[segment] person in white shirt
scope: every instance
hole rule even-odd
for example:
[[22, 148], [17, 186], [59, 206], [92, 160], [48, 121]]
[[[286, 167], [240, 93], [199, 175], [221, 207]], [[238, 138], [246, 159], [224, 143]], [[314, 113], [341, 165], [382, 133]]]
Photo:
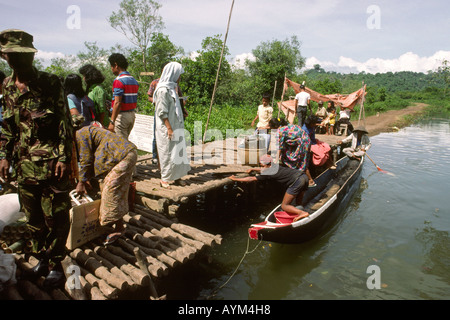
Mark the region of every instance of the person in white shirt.
[[355, 129], [352, 134], [343, 140], [337, 142], [339, 145], [344, 144], [351, 142], [351, 146], [343, 149], [343, 151], [348, 157], [353, 159], [360, 160], [370, 148], [371, 144], [370, 140], [368, 136], [368, 132], [363, 125]]
[[269, 122], [272, 118], [273, 112], [273, 107], [270, 106], [270, 97], [268, 94], [264, 94], [262, 100], [262, 104], [258, 107], [258, 111], [256, 116], [251, 125], [253, 127], [258, 119], [259, 120], [256, 127], [256, 134], [263, 137], [265, 140], [265, 146], [267, 151], [269, 150], [271, 141], [270, 128]]
[[340, 135], [340, 125], [343, 124], [347, 124], [348, 128], [347, 133], [347, 135], [350, 135], [353, 131], [353, 126], [350, 121], [351, 112], [352, 110], [351, 109], [340, 106], [339, 119], [340, 120], [336, 121], [336, 127], [335, 131], [337, 135]]
[[295, 100], [296, 111], [298, 120], [298, 124], [301, 128], [305, 122], [305, 121], [307, 114], [307, 108], [309, 108], [311, 113], [312, 113], [312, 111], [310, 103], [310, 98], [311, 100], [310, 94], [305, 91], [305, 87], [303, 83], [300, 87], [300, 92], [296, 95]]

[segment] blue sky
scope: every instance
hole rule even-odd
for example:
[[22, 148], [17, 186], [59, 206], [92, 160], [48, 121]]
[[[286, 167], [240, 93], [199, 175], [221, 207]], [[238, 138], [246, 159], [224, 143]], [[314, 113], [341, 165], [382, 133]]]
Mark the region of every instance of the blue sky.
[[[251, 57], [251, 52], [262, 42], [287, 39], [294, 35], [302, 42], [301, 51], [309, 67], [317, 63], [326, 69], [345, 72], [352, 71], [380, 72], [409, 70], [426, 72], [437, 67], [444, 58], [450, 60], [450, 21], [448, 17], [450, 2], [446, 0], [411, 1], [343, 0], [235, 0], [227, 44], [231, 53], [230, 60], [236, 57]], [[118, 43], [128, 47], [132, 45], [123, 35], [110, 27], [106, 17], [119, 8], [120, 0], [23, 0], [17, 3], [1, 0], [0, 29], [19, 28], [33, 34], [36, 46], [39, 51], [38, 57], [45, 58], [77, 53], [84, 50], [84, 41], [95, 42], [101, 47], [109, 48]], [[186, 52], [200, 50], [203, 38], [225, 33], [232, 0], [158, 0], [162, 5], [160, 12], [165, 25], [163, 33], [167, 34], [173, 43], [184, 48]], [[74, 11], [67, 12], [71, 4], [79, 7], [80, 27], [75, 29], [68, 29], [67, 23]]]

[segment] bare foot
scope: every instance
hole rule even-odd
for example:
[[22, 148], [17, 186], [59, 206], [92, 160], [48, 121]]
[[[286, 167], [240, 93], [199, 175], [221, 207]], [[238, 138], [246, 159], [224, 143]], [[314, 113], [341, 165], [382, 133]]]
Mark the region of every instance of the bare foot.
[[302, 214], [301, 214], [295, 218], [294, 218], [293, 222], [296, 222], [300, 220], [309, 216], [310, 215], [306, 212]]

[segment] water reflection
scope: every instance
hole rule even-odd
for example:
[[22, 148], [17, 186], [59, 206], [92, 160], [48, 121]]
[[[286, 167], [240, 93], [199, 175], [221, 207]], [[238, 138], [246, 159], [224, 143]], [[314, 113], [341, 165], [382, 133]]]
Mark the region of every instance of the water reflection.
[[[215, 248], [213, 254], [213, 263], [204, 269], [196, 282], [202, 281], [203, 287], [190, 298], [203, 298], [215, 293], [212, 299], [227, 300], [257, 300], [272, 299], [276, 300], [343, 299], [450, 299], [450, 216], [449, 211], [450, 169], [450, 121], [441, 119], [427, 122], [403, 129], [396, 133], [381, 134], [371, 139], [373, 144], [369, 154], [382, 169], [395, 173], [395, 177], [380, 173], [369, 160], [364, 165], [360, 187], [335, 224], [326, 232], [310, 242], [298, 245], [287, 245], [263, 243], [237, 267], [245, 251], [248, 240], [247, 227], [254, 221], [259, 221], [260, 212], [269, 212], [277, 202], [269, 203], [264, 207], [262, 203], [244, 206], [245, 201], [237, 207], [229, 208], [227, 215], [214, 216], [214, 223], [222, 223], [225, 231], [223, 245]], [[373, 264], [380, 268], [383, 287], [379, 290], [368, 290], [366, 283], [368, 277], [367, 268]], [[254, 248], [259, 242], [251, 241], [250, 248]], [[214, 291], [229, 280], [221, 290]], [[235, 270], [235, 275], [229, 279]]]

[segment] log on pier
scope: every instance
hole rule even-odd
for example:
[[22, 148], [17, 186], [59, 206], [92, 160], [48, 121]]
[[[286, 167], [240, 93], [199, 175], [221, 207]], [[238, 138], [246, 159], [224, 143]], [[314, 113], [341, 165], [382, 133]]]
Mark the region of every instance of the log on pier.
[[[125, 225], [125, 233], [122, 237], [112, 244], [104, 246], [101, 239], [94, 240], [70, 252], [63, 262], [63, 266], [68, 280], [63, 288], [49, 290], [43, 287], [44, 276], [35, 282], [21, 279], [20, 275], [26, 270], [31, 268], [38, 263], [36, 259], [24, 253], [16, 253], [17, 274], [18, 282], [9, 287], [7, 293], [7, 299], [23, 300], [109, 300], [125, 298], [139, 292], [148, 290], [150, 294], [154, 295], [156, 284], [161, 281], [173, 271], [186, 263], [202, 256], [209, 248], [221, 243], [222, 239], [220, 235], [213, 235], [193, 227], [174, 222], [165, 216], [136, 203], [134, 210], [124, 217]], [[138, 262], [136, 254], [137, 249], [140, 253]]]

